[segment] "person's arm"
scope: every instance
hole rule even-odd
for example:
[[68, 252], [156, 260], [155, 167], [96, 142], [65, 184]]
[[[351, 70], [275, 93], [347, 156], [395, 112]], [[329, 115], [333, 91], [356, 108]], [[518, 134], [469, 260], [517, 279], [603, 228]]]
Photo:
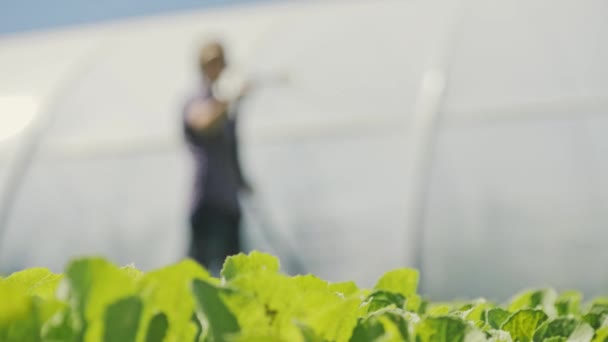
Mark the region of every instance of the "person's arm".
[[220, 130], [227, 118], [229, 102], [225, 101], [221, 101], [211, 98], [206, 100], [196, 100], [191, 103], [186, 110], [186, 123], [196, 132], [204, 135], [213, 134]]
[[186, 110], [186, 123], [196, 132], [202, 134], [212, 134], [220, 130], [228, 116], [229, 107], [233, 104], [239, 102], [250, 90], [250, 86], [248, 83], [242, 86], [237, 96], [232, 99], [219, 99], [214, 96], [205, 100], [196, 100], [191, 103]]

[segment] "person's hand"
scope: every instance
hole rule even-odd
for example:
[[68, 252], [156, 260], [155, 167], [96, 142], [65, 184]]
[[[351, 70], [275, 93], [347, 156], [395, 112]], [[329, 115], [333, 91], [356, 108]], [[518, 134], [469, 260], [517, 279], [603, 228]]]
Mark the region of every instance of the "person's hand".
[[243, 75], [233, 70], [225, 70], [213, 86], [213, 94], [217, 99], [228, 102], [238, 102], [251, 92], [251, 82]]

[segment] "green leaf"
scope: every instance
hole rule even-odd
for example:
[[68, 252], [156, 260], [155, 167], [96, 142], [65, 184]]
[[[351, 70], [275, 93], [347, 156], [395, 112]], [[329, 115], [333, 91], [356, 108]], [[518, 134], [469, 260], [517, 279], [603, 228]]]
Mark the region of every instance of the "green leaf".
[[411, 318], [406, 316], [411, 314], [399, 309], [385, 309], [368, 315], [363, 319], [359, 320], [353, 332], [350, 342], [361, 342], [378, 340], [385, 341], [411, 341], [409, 327]]
[[567, 291], [560, 294], [555, 303], [556, 310], [559, 316], [564, 316], [569, 314], [576, 315], [580, 314], [580, 304], [582, 300], [582, 293], [575, 291]]
[[209, 273], [193, 260], [188, 259], [173, 265], [162, 268], [144, 275], [138, 285], [138, 289], [144, 302], [144, 307], [142, 328], [137, 340], [142, 342], [146, 336], [149, 322], [160, 313], [164, 313], [168, 328], [166, 332], [165, 342], [193, 341], [197, 333], [197, 327], [191, 319], [195, 310], [195, 305], [191, 290], [191, 284], [193, 279], [209, 279]]
[[[149, 323], [146, 334], [145, 342], [160, 342], [164, 341], [167, 334], [168, 327], [169, 325], [168, 320], [166, 314], [160, 312], [153, 316]], [[195, 342], [198, 339], [194, 339]]]
[[203, 329], [202, 323], [195, 311], [192, 316], [191, 320], [194, 325], [196, 328], [196, 332], [194, 340], [194, 342], [203, 341], [204, 341], [206, 335], [204, 330]]
[[383, 291], [374, 291], [365, 301], [369, 303], [367, 312], [371, 313], [375, 311], [389, 307], [404, 308], [405, 298], [400, 294], [391, 292]]
[[13, 284], [27, 291], [28, 294], [38, 296], [44, 299], [50, 299], [54, 298], [57, 287], [63, 275], [53, 273], [49, 270], [45, 268], [31, 268], [23, 271], [17, 272], [12, 274], [4, 280], [8, 284]]
[[450, 316], [444, 316], [442, 317], [428, 317], [421, 321], [416, 327], [416, 342], [464, 342], [470, 327], [465, 321], [459, 318]]
[[377, 318], [379, 322], [383, 325], [384, 329], [384, 333], [382, 337], [378, 339], [378, 341], [387, 342], [399, 342], [410, 341], [412, 340], [409, 334], [408, 327], [407, 323], [403, 317], [397, 316], [386, 315], [382, 315]]
[[581, 323], [576, 329], [569, 337], [567, 341], [570, 342], [590, 342], [594, 336], [595, 333], [592, 327], [585, 323]]
[[582, 319], [591, 326], [594, 328], [592, 329], [598, 329], [601, 325], [603, 320], [603, 316], [602, 314], [592, 313], [588, 313], [583, 316]]
[[256, 273], [249, 273], [233, 279], [230, 283], [231, 287], [238, 289], [238, 293], [233, 293], [225, 296], [226, 303], [235, 314], [244, 335], [250, 336], [278, 336], [287, 341], [296, 341], [302, 338], [301, 330], [293, 322], [298, 321], [312, 329], [319, 337], [330, 340], [347, 340], [355, 326], [361, 300], [360, 296], [347, 297], [333, 291], [328, 283], [313, 276], [303, 276], [289, 277], [270, 271], [260, 271]]
[[591, 307], [588, 312], [589, 313], [602, 315], [603, 314], [608, 314], [608, 298], [606, 299], [602, 298], [598, 298], [593, 301]]
[[0, 306], [0, 326], [2, 326], [21, 319], [26, 319], [33, 309], [33, 305], [31, 299], [24, 290], [12, 284], [8, 284], [5, 282], [0, 282], [0, 303], [3, 303]]
[[108, 342], [134, 342], [136, 338], [139, 327], [142, 310], [142, 302], [137, 296], [129, 296], [118, 301], [108, 306], [105, 315], [105, 322], [104, 337], [103, 341]]
[[475, 324], [478, 328], [482, 328], [486, 323], [486, 313], [490, 305], [483, 299], [479, 299], [473, 302], [471, 307], [467, 310], [463, 312], [463, 318]]
[[560, 336], [566, 338], [570, 336], [578, 326], [579, 326], [580, 322], [573, 318], [563, 318], [563, 317], [544, 322], [540, 327], [539, 327], [534, 335], [534, 342], [541, 342], [548, 338]]
[[430, 316], [435, 316], [435, 317], [448, 315], [452, 310], [452, 307], [449, 305], [443, 303], [441, 304], [431, 304], [427, 309], [427, 314]]
[[[307, 290], [302, 288], [305, 284], [277, 273], [265, 271], [265, 272], [244, 274], [234, 279], [231, 283], [231, 287], [239, 290], [223, 296], [226, 304], [236, 316], [243, 335], [248, 336], [279, 336], [287, 340], [297, 341], [301, 336], [301, 330], [293, 324], [294, 319], [300, 319], [310, 313], [310, 308], [315, 306], [314, 298], [308, 298], [312, 294], [320, 291]], [[303, 307], [304, 299], [309, 299], [311, 303]], [[337, 294], [331, 293], [334, 297], [339, 298]]]
[[397, 293], [406, 298], [416, 294], [419, 278], [419, 274], [417, 270], [411, 269], [403, 268], [387, 272], [381, 277], [373, 289]]
[[[287, 340], [282, 339], [278, 337], [270, 335], [260, 335], [244, 334], [240, 334], [230, 338], [230, 342], [287, 342]], [[308, 342], [310, 341], [306, 341], [304, 342]]]
[[355, 294], [359, 292], [360, 291], [356, 284], [352, 281], [346, 281], [348, 282], [333, 283], [329, 284], [329, 290], [335, 292], [339, 293], [345, 296], [347, 296]]
[[21, 341], [35, 342], [40, 340], [40, 323], [38, 319], [34, 302], [24, 289], [2, 280], [0, 283], [0, 341], [7, 342], [23, 342]]
[[129, 264], [131, 265], [127, 265], [120, 268], [123, 272], [133, 279], [137, 281], [141, 279], [144, 275], [144, 273], [136, 268], [133, 264]]
[[596, 298], [592, 303], [590, 308], [587, 313], [583, 316], [583, 320], [589, 324], [595, 329], [599, 329], [604, 323], [604, 322], [608, 322], [608, 299], [602, 298]]
[[491, 329], [487, 331], [488, 336], [488, 342], [513, 342], [513, 341], [509, 333], [505, 331], [493, 329]]
[[322, 342], [327, 341], [322, 338], [322, 337], [318, 336], [314, 330], [305, 324], [300, 322], [296, 322], [296, 324], [300, 330], [303, 338], [304, 342]]
[[356, 309], [360, 305], [361, 301], [357, 298], [349, 298], [351, 299], [338, 300], [332, 305], [321, 306], [312, 314], [303, 321], [315, 331], [317, 335], [326, 340], [333, 341], [348, 341], [357, 323]]
[[212, 342], [224, 342], [228, 336], [238, 333], [240, 330], [238, 323], [234, 315], [229, 310], [223, 301], [220, 295], [230, 291], [226, 289], [217, 287], [203, 280], [195, 279], [192, 284], [192, 289], [199, 311], [204, 317], [208, 324], [210, 336], [208, 336]]
[[550, 318], [557, 317], [557, 311], [555, 307], [555, 302], [557, 298], [557, 294], [555, 290], [551, 289], [542, 289], [538, 290], [533, 290], [524, 292], [517, 295], [513, 298], [507, 309], [511, 312], [515, 312], [522, 309], [542, 309]]
[[317, 277], [309, 274], [310, 275], [298, 275], [290, 278], [290, 281], [300, 290], [305, 292], [314, 291], [320, 291], [327, 292], [331, 291], [329, 286], [330, 286], [328, 282]]
[[77, 332], [73, 326], [74, 320], [70, 306], [64, 306], [51, 318], [45, 322], [42, 328], [42, 341], [47, 342], [56, 342], [77, 341]]
[[378, 339], [383, 336], [385, 332], [384, 325], [378, 320], [374, 318], [368, 319], [361, 319], [357, 324], [353, 332], [351, 337], [350, 342], [363, 342], [374, 341]]
[[117, 300], [135, 293], [135, 280], [125, 272], [102, 258], [87, 258], [74, 261], [68, 266], [65, 276], [68, 283], [68, 296], [72, 312], [73, 326], [77, 334], [77, 339], [86, 341], [101, 341], [103, 332], [105, 312], [108, 306]]
[[599, 329], [595, 332], [595, 336], [592, 341], [593, 342], [608, 342], [608, 326], [606, 326]]
[[28, 318], [35, 322], [36, 329], [41, 330], [43, 325], [54, 315], [63, 308], [65, 304], [55, 299], [55, 293], [63, 275], [55, 274], [45, 268], [32, 268], [22, 271], [13, 273], [7, 278], [3, 280], [5, 284], [16, 287], [26, 292], [28, 295], [33, 296], [32, 301], [34, 308], [32, 313], [35, 317]]
[[543, 311], [534, 309], [523, 309], [518, 311], [508, 318], [502, 326], [502, 330], [509, 332], [513, 340], [513, 341], [528, 342], [532, 341], [535, 332], [539, 325], [543, 323], [548, 317]]
[[236, 255], [228, 257], [224, 263], [221, 273], [222, 277], [229, 281], [233, 279], [237, 276], [251, 272], [255, 273], [262, 271], [278, 272], [280, 267], [278, 258], [275, 257], [269, 254], [263, 253], [257, 251], [253, 251], [247, 255], [240, 253]]
[[420, 298], [420, 302], [418, 310], [416, 312], [420, 314], [428, 313], [427, 312], [427, 311], [430, 305], [431, 304], [429, 300], [427, 299]]
[[501, 308], [493, 308], [487, 311], [487, 321], [490, 326], [494, 329], [500, 329], [504, 322], [508, 319], [511, 314], [510, 312]]
[[567, 338], [559, 336], [555, 336], [557, 337], [551, 337], [544, 340], [542, 341], [545, 342], [566, 342], [567, 340]]
[[423, 302], [422, 298], [418, 295], [414, 294], [409, 296], [406, 300], [406, 304], [405, 305], [407, 310], [413, 312], [421, 312], [421, 310], [424, 310], [423, 306]]

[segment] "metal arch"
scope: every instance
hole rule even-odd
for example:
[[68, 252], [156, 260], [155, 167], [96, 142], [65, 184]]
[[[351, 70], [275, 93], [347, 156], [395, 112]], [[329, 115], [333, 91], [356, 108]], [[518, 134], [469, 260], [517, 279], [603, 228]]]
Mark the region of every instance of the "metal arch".
[[442, 118], [441, 114], [448, 85], [448, 77], [450, 65], [450, 58], [462, 27], [466, 5], [466, 0], [457, 1], [450, 15], [446, 20], [446, 31], [440, 39], [436, 54], [432, 56], [430, 65], [425, 71], [421, 80], [419, 91], [412, 118], [406, 130], [406, 149], [407, 163], [405, 167], [408, 180], [406, 184], [410, 187], [406, 194], [406, 230], [411, 233], [411, 239], [405, 242], [412, 249], [410, 256], [413, 260], [413, 266], [421, 272], [418, 291], [423, 294], [424, 286], [424, 254], [426, 241], [424, 227], [430, 183], [436, 149], [435, 149]]

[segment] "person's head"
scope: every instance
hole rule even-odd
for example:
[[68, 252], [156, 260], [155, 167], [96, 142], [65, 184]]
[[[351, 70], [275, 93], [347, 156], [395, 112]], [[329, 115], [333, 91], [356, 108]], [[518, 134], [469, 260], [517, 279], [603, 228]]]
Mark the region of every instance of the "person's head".
[[219, 77], [226, 66], [226, 62], [224, 50], [223, 46], [218, 42], [211, 42], [203, 45], [199, 52], [199, 64], [200, 70], [204, 77], [210, 81], [215, 82]]

